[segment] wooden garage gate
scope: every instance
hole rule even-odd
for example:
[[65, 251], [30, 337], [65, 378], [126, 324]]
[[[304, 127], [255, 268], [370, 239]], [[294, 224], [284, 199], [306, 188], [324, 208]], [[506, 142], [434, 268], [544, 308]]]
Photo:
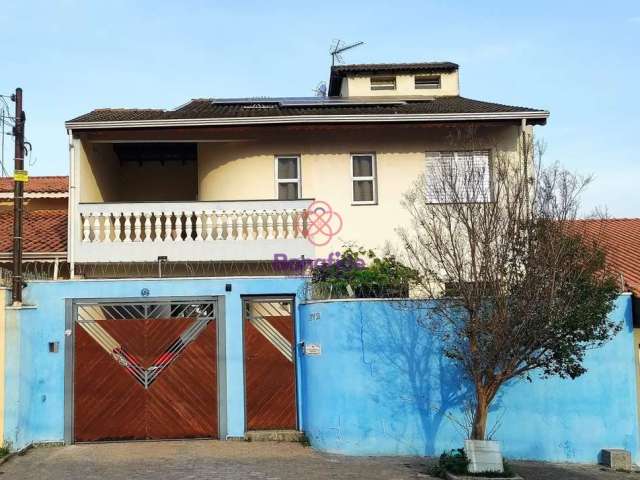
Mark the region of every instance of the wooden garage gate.
[[277, 429], [292, 430], [296, 428], [295, 342], [294, 337], [293, 298], [261, 298], [245, 298], [243, 303], [244, 321], [244, 330], [246, 417], [246, 429], [250, 431], [255, 430], [272, 430]]
[[188, 300], [156, 300], [150, 301], [96, 303], [77, 303], [74, 309], [73, 334], [75, 341], [73, 379], [73, 439], [77, 442], [114, 440], [192, 438], [218, 437], [216, 337], [217, 302], [213, 300], [198, 301]]

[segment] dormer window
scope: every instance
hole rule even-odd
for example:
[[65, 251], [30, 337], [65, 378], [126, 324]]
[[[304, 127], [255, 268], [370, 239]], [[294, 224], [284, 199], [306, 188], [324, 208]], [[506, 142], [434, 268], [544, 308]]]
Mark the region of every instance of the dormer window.
[[396, 76], [377, 76], [375, 77], [371, 77], [370, 79], [371, 91], [380, 90], [396, 90]]
[[441, 86], [441, 75], [415, 75], [415, 89], [439, 89]]

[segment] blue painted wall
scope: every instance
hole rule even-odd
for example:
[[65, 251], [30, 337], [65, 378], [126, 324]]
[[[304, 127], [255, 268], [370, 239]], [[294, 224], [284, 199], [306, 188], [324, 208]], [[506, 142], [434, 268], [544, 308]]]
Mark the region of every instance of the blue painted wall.
[[[321, 344], [322, 355], [301, 357], [304, 426], [313, 446], [324, 451], [358, 455], [373, 454], [440, 454], [443, 450], [462, 446], [464, 436], [449, 416], [459, 419], [467, 393], [454, 366], [440, 355], [438, 344], [418, 320], [425, 310], [418, 315], [405, 308], [406, 304], [389, 301], [336, 301], [305, 304], [300, 307], [301, 339], [306, 342]], [[497, 400], [489, 421], [490, 427], [501, 417], [501, 425], [495, 437], [503, 443], [503, 452], [507, 457], [559, 461], [596, 463], [599, 449], [616, 447], [630, 450], [636, 462], [639, 457], [635, 353], [629, 296], [625, 295], [618, 298], [612, 317], [624, 323], [623, 331], [605, 347], [589, 352], [586, 364], [589, 372], [573, 381], [556, 379], [511, 383]]]
[[[438, 346], [414, 314], [393, 301], [335, 301], [300, 305], [296, 321], [297, 340], [322, 344], [321, 356], [298, 356], [299, 421], [315, 448], [347, 454], [439, 454], [442, 450], [460, 446], [464, 436], [447, 416], [458, 417], [466, 394], [456, 369], [440, 355]], [[6, 311], [5, 439], [18, 448], [32, 442], [63, 441], [64, 429], [64, 354], [65, 298], [136, 298], [145, 287], [152, 297], [223, 295], [225, 299], [228, 436], [244, 435], [244, 403], [241, 294], [296, 294], [303, 280], [292, 278], [223, 278], [219, 279], [179, 279], [31, 282], [25, 293], [26, 302], [38, 308]], [[489, 424], [501, 417], [497, 439], [502, 440], [507, 457], [595, 463], [601, 447], [627, 448], [639, 460], [635, 356], [629, 296], [620, 296], [612, 316], [626, 325], [622, 332], [604, 348], [590, 352], [586, 362], [589, 372], [575, 381], [555, 379], [511, 384], [498, 400]], [[48, 353], [49, 341], [60, 341], [60, 353]], [[233, 283], [233, 292], [225, 292], [225, 283]]]
[[[303, 281], [293, 278], [241, 278], [213, 279], [174, 279], [31, 282], [25, 292], [25, 304], [32, 304], [38, 307], [7, 311], [5, 346], [6, 355], [4, 431], [5, 441], [10, 441], [14, 448], [20, 448], [32, 442], [62, 441], [64, 434], [64, 358], [65, 298], [91, 298], [140, 297], [142, 288], [149, 289], [151, 297], [172, 296], [201, 296], [223, 295], [225, 299], [227, 380], [228, 436], [244, 436], [244, 403], [241, 295], [266, 294], [297, 294]], [[48, 353], [48, 344], [51, 340], [60, 342], [60, 353]], [[232, 293], [225, 292], [225, 283], [232, 283]]]

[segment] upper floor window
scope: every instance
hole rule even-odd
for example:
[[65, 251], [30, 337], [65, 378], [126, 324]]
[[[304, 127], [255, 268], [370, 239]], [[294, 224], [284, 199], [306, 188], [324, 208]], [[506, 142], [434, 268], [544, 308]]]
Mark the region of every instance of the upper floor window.
[[377, 76], [370, 78], [370, 85], [371, 90], [396, 90], [396, 76]]
[[432, 203], [456, 203], [487, 202], [491, 201], [489, 150], [479, 151], [451, 151], [427, 152], [427, 169], [426, 180], [427, 195]]
[[300, 198], [300, 157], [296, 155], [282, 155], [276, 157], [276, 183], [277, 195], [279, 200], [295, 200]]
[[376, 169], [375, 154], [359, 154], [351, 154], [353, 194], [353, 204], [373, 204], [377, 202]]
[[415, 75], [415, 89], [439, 89], [441, 86], [441, 75]]

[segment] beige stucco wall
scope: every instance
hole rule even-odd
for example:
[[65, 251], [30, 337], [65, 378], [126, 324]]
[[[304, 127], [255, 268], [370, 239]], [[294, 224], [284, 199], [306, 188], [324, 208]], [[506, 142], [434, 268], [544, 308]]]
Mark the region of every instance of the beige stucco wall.
[[195, 201], [197, 197], [197, 164], [193, 162], [168, 162], [164, 164], [157, 162], [150, 162], [141, 166], [137, 163], [129, 162], [120, 166], [115, 173], [119, 179], [118, 201]]
[[342, 80], [341, 96], [349, 96], [353, 97], [366, 96], [444, 96], [459, 95], [459, 82], [458, 71], [453, 72], [433, 73], [441, 76], [441, 88], [437, 89], [415, 89], [414, 74], [406, 74], [396, 75], [396, 90], [371, 90], [370, 85], [370, 81], [371, 75], [361, 76], [352, 76]]
[[[199, 201], [266, 199], [276, 199], [274, 157], [278, 154], [299, 154], [301, 158], [301, 196], [329, 202], [343, 219], [343, 229], [330, 244], [319, 249], [319, 255], [338, 250], [344, 243], [353, 242], [366, 247], [382, 249], [386, 241], [397, 241], [396, 227], [407, 224], [408, 216], [400, 204], [403, 195], [425, 167], [425, 152], [429, 150], [442, 150], [461, 149], [461, 144], [452, 140], [453, 129], [441, 127], [426, 128], [409, 126], [395, 128], [345, 129], [341, 132], [319, 132], [294, 135], [272, 135], [255, 141], [222, 144], [200, 143], [198, 152], [199, 164]], [[352, 205], [351, 154], [361, 152], [376, 153], [378, 194], [378, 203], [374, 205]], [[503, 127], [488, 127], [477, 131], [474, 148], [485, 148], [515, 153], [517, 142], [518, 126]]]
[[119, 168], [119, 162], [114, 152], [111, 144], [107, 144], [79, 142], [78, 163], [80, 183], [80, 202], [98, 202], [109, 201], [117, 197], [117, 179], [114, 173]]
[[[515, 153], [520, 125], [486, 124], [477, 128], [473, 146], [460, 137], [460, 124], [394, 125], [330, 126], [246, 129], [236, 132], [235, 137], [228, 131], [218, 134], [224, 138], [198, 142], [198, 163], [190, 167], [188, 181], [171, 170], [151, 165], [121, 167], [109, 144], [88, 145], [91, 153], [86, 155], [87, 144], [82, 147], [79, 156], [80, 180], [80, 198], [82, 202], [154, 200], [173, 199], [212, 201], [277, 200], [275, 181], [275, 156], [279, 154], [296, 154], [301, 156], [301, 198], [327, 201], [343, 220], [343, 228], [328, 245], [317, 249], [317, 255], [326, 255], [349, 243], [382, 250], [386, 242], [398, 242], [396, 228], [408, 224], [408, 215], [401, 205], [403, 195], [424, 169], [426, 152], [432, 150], [486, 149]], [[351, 153], [376, 153], [378, 201], [375, 205], [353, 205], [352, 200]], [[177, 192], [186, 197], [166, 197]]]
[[110, 143], [95, 143], [81, 142], [78, 156], [80, 177], [80, 202], [154, 201], [192, 201], [197, 199], [197, 166], [195, 162], [167, 162], [163, 165], [159, 162], [150, 162], [144, 166], [131, 162], [121, 164]]

